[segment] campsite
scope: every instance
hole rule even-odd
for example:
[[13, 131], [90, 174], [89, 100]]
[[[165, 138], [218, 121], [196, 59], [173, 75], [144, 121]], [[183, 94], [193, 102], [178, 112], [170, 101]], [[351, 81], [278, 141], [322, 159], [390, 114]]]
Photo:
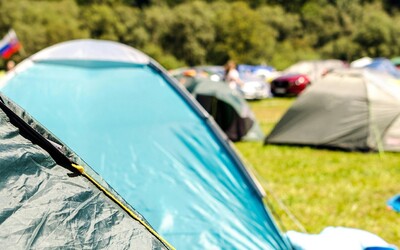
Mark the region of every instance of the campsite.
[[[400, 232], [398, 214], [394, 213], [386, 208], [386, 202], [398, 188], [400, 154], [396, 153], [385, 153], [381, 156], [377, 153], [368, 153], [336, 151], [306, 147], [299, 147], [276, 145], [269, 145], [265, 147], [256, 142], [237, 142], [236, 146], [248, 163], [252, 166], [270, 198], [269, 202], [273, 204], [274, 209], [281, 219], [285, 229], [300, 230], [298, 225], [292, 220], [279, 203], [281, 202], [285, 205], [308, 232], [318, 233], [327, 225], [344, 226], [368, 229], [368, 231], [376, 233], [392, 244], [400, 245]], [[251, 103], [252, 108], [264, 132], [268, 133], [293, 102], [294, 98], [275, 98]]]
[[167, 0], [60, 0], [16, 1], [0, 0], [0, 243], [3, 249], [230, 249], [303, 250], [400, 250], [400, 39], [400, 3], [388, 0], [353, 1], [331, 0], [281, 2], [273, 0]]

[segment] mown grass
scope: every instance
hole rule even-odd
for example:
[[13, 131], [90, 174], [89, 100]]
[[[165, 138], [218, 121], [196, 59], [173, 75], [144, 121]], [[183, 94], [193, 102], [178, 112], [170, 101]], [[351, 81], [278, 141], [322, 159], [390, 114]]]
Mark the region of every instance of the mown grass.
[[[258, 179], [266, 191], [270, 205], [280, 226], [283, 231], [292, 230], [300, 231], [300, 229], [287, 214], [279, 203], [280, 199], [304, 227], [308, 233], [318, 233], [327, 226], [342, 226], [363, 229], [378, 235], [390, 243], [400, 246], [400, 214], [394, 212], [387, 209], [386, 202], [389, 198], [400, 192], [400, 153], [385, 153], [381, 156], [377, 153], [363, 153], [322, 150], [306, 147], [275, 146], [273, 145], [263, 146], [261, 142], [240, 142], [235, 144], [244, 159], [253, 169]], [[290, 106], [295, 99], [282, 99], [274, 98], [256, 102], [251, 102], [250, 104], [265, 134], [268, 134], [279, 119]]]

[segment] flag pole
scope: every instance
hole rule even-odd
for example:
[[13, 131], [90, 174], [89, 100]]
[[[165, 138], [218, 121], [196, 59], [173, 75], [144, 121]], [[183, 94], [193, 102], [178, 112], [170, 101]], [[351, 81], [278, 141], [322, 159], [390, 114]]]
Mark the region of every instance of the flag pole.
[[21, 56], [24, 57], [26, 56], [26, 52], [23, 46], [21, 45], [20, 49], [19, 50]]
[[[21, 45], [19, 49], [19, 54], [23, 57], [27, 56], [26, 55], [26, 52], [22, 44], [23, 43], [20, 43]], [[19, 42], [19, 39], [17, 35], [16, 34], [15, 30], [14, 29], [10, 29], [15, 33], [15, 36]]]

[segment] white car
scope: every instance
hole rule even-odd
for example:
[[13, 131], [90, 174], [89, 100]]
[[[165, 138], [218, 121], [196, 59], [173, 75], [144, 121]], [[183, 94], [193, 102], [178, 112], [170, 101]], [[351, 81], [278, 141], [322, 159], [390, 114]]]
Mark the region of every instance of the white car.
[[241, 79], [243, 82], [243, 86], [241, 86], [240, 90], [242, 93], [245, 99], [250, 100], [255, 100], [267, 98], [272, 96], [271, 93], [269, 83], [265, 82], [263, 78], [252, 75], [246, 76], [240, 75]]

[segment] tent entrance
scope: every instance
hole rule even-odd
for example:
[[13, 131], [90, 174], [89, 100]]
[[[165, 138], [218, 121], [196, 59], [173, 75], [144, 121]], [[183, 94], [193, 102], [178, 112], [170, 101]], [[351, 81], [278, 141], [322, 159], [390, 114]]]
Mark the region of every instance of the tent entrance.
[[253, 125], [253, 121], [247, 118], [242, 118], [238, 115], [233, 107], [226, 103], [220, 100], [213, 96], [201, 95], [197, 95], [196, 99], [210, 115], [212, 115], [216, 122], [232, 141], [239, 141], [250, 129]]

